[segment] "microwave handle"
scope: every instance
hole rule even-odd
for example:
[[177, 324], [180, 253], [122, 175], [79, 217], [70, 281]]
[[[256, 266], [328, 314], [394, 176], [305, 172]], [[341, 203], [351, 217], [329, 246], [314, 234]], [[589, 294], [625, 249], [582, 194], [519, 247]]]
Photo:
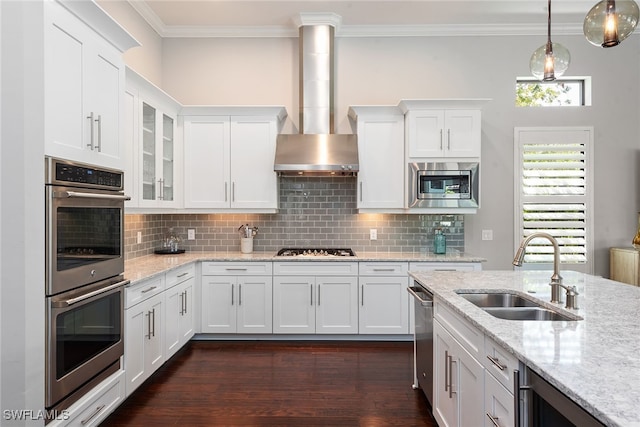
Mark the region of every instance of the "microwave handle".
[[121, 200], [131, 200], [130, 196], [118, 194], [113, 194], [89, 193], [69, 191], [63, 191], [61, 192], [55, 192], [53, 197], [60, 198], [85, 198], [98, 199]]
[[57, 301], [52, 303], [52, 307], [59, 308], [68, 307], [77, 303], [85, 300], [97, 295], [126, 285], [130, 283], [130, 280], [125, 280], [103, 288], [101, 288], [78, 297], [62, 301]]

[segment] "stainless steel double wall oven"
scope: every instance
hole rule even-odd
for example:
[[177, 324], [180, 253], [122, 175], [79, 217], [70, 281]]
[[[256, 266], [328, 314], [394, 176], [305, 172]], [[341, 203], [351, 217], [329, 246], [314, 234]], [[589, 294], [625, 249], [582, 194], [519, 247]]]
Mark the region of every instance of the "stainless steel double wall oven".
[[46, 276], [45, 280], [46, 300], [46, 382], [45, 405], [47, 409], [64, 410], [96, 384], [120, 368], [120, 359], [124, 351], [123, 328], [124, 286], [129, 282], [124, 279], [124, 202], [128, 199], [123, 192], [123, 172], [46, 157], [45, 166]]

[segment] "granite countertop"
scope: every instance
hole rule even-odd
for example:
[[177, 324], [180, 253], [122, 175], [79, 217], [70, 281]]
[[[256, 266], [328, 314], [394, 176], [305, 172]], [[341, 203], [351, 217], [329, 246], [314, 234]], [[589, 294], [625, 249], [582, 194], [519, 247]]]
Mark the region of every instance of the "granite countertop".
[[338, 261], [342, 262], [349, 261], [355, 262], [362, 261], [419, 262], [485, 262], [484, 258], [479, 257], [460, 252], [453, 251], [444, 255], [436, 255], [431, 253], [377, 252], [356, 252], [356, 257], [277, 257], [275, 252], [254, 252], [250, 254], [244, 254], [240, 252], [189, 252], [173, 255], [149, 255], [132, 259], [125, 261], [125, 278], [131, 280], [132, 284], [138, 281], [147, 279], [195, 261], [292, 261], [296, 262], [307, 261]]
[[[442, 301], [516, 356], [528, 366], [572, 399], [607, 426], [640, 426], [640, 412], [637, 407], [640, 400], [640, 330], [637, 319], [640, 309], [640, 288], [598, 277], [570, 271], [561, 271], [565, 285], [577, 285], [578, 295], [578, 310], [566, 310], [563, 304], [550, 304], [550, 271], [483, 271], [475, 272], [410, 272], [411, 276], [421, 283]], [[583, 318], [577, 321], [514, 321], [495, 318], [454, 292], [459, 289], [482, 290], [513, 290], [522, 292], [541, 300], [543, 304]], [[562, 301], [566, 297], [561, 289]]]

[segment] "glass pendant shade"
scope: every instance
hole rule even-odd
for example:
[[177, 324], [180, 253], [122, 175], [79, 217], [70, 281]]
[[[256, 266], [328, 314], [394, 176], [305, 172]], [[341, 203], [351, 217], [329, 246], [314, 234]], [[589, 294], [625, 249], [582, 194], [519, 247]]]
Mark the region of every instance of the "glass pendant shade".
[[632, 0], [603, 0], [598, 3], [588, 12], [583, 25], [584, 34], [588, 41], [594, 45], [604, 47], [611, 47], [615, 46], [632, 34], [638, 23], [640, 16], [640, 10], [636, 2]]
[[532, 55], [530, 61], [530, 69], [533, 76], [540, 80], [548, 81], [555, 80], [555, 78], [562, 76], [568, 68], [570, 63], [570, 53], [564, 46], [558, 43], [551, 43], [551, 51], [548, 53], [549, 48], [548, 43], [538, 48]]

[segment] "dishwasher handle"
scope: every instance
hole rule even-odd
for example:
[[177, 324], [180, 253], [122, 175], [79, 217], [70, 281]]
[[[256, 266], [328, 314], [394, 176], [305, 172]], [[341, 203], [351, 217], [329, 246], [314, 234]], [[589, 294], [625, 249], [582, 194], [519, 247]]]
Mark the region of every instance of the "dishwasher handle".
[[429, 307], [433, 307], [433, 301], [432, 296], [425, 292], [423, 288], [415, 286], [411, 286], [406, 289], [422, 306]]

